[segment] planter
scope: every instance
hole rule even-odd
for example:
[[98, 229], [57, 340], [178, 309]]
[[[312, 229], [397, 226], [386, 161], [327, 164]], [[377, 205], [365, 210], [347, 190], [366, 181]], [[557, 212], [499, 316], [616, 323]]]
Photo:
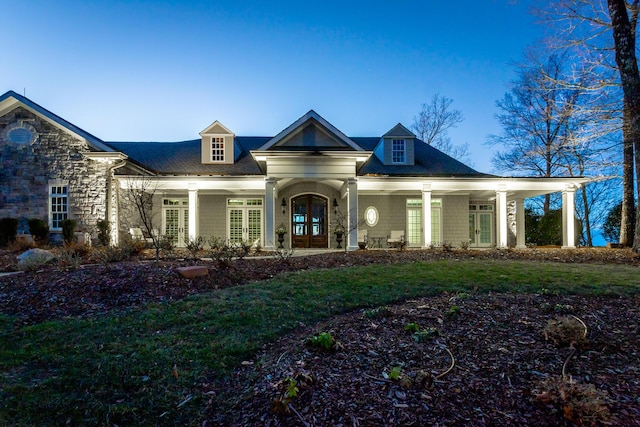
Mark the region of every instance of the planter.
[[283, 244], [284, 240], [284, 233], [278, 233], [278, 248], [284, 248]]
[[339, 233], [337, 232], [335, 233], [336, 237], [336, 242], [338, 243], [337, 248], [341, 249], [342, 248], [341, 243], [343, 240], [343, 233]]

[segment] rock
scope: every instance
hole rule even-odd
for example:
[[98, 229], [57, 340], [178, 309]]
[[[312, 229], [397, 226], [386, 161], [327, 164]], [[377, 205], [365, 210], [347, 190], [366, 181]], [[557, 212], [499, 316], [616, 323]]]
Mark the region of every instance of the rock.
[[55, 255], [48, 251], [41, 249], [36, 248], [28, 250], [17, 257], [18, 261], [18, 268], [21, 270], [27, 270], [34, 269], [46, 264], [55, 258]]
[[188, 279], [192, 279], [194, 278], [208, 275], [209, 271], [207, 266], [190, 266], [188, 267], [180, 267], [176, 269], [179, 274]]

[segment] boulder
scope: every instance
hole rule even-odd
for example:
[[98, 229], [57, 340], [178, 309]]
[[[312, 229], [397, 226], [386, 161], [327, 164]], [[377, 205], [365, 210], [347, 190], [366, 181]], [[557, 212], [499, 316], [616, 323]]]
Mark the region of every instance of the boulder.
[[18, 261], [18, 268], [21, 270], [28, 270], [37, 268], [49, 262], [55, 258], [54, 254], [48, 251], [41, 249], [37, 248], [33, 248], [28, 250], [21, 254], [17, 257]]
[[209, 271], [207, 266], [189, 266], [187, 267], [180, 267], [176, 269], [179, 274], [188, 279], [192, 279], [194, 278], [208, 275]]

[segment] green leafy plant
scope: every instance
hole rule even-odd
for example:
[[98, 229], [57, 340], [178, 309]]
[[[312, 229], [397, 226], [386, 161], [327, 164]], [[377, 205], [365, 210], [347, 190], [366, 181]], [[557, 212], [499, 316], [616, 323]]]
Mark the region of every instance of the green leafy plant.
[[35, 242], [39, 244], [46, 245], [49, 239], [49, 227], [47, 223], [43, 220], [38, 218], [34, 218], [28, 220], [29, 231], [33, 238]]
[[456, 305], [452, 305], [445, 313], [445, 316], [449, 318], [453, 318], [459, 316], [460, 312], [460, 307]]
[[418, 332], [420, 328], [418, 324], [416, 323], [409, 323], [404, 326], [404, 330], [406, 331], [413, 332]]
[[72, 219], [65, 219], [60, 222], [62, 230], [63, 241], [66, 243], [72, 243], [75, 238], [74, 234], [77, 226], [77, 221]]
[[413, 339], [418, 343], [427, 342], [432, 340], [439, 336], [439, 331], [435, 328], [426, 328], [428, 329], [416, 331], [413, 335]]
[[301, 388], [305, 387], [312, 383], [313, 381], [310, 375], [305, 372], [300, 372], [296, 374], [288, 377], [278, 383], [278, 387], [280, 390], [284, 389], [281, 395], [275, 398], [272, 403], [272, 409], [273, 413], [286, 414], [290, 412], [290, 406], [293, 399], [297, 398]]
[[285, 380], [286, 384], [286, 387], [285, 396], [291, 398], [297, 397], [299, 392], [299, 388], [297, 385], [298, 383], [295, 378], [289, 377]]
[[331, 350], [336, 346], [336, 341], [334, 337], [328, 332], [323, 332], [316, 335], [312, 336], [307, 339], [307, 343], [313, 347], [320, 348], [326, 350]]
[[554, 310], [556, 312], [562, 314], [567, 314], [573, 312], [574, 310], [573, 306], [572, 306], [568, 304], [561, 304], [559, 303], [555, 305]]
[[363, 315], [365, 318], [369, 318], [370, 319], [388, 317], [392, 315], [393, 313], [389, 308], [385, 306], [381, 306], [373, 309], [364, 310]]
[[402, 368], [399, 366], [394, 366], [387, 375], [388, 378], [392, 380], [399, 380], [402, 372]]

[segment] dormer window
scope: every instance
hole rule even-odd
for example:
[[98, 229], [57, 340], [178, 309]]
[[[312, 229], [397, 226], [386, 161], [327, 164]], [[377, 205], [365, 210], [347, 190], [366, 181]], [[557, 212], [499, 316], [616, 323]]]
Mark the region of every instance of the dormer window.
[[202, 164], [233, 164], [240, 154], [240, 150], [235, 142], [235, 135], [227, 128], [219, 122], [216, 121], [200, 133], [201, 137], [201, 160]]
[[415, 164], [415, 146], [416, 136], [399, 122], [398, 124], [383, 136], [374, 150], [374, 155], [385, 165], [397, 165], [410, 166]]
[[225, 162], [225, 150], [224, 137], [211, 137], [211, 162]]
[[392, 139], [392, 163], [402, 163], [402, 164], [406, 163], [406, 143], [405, 139]]

